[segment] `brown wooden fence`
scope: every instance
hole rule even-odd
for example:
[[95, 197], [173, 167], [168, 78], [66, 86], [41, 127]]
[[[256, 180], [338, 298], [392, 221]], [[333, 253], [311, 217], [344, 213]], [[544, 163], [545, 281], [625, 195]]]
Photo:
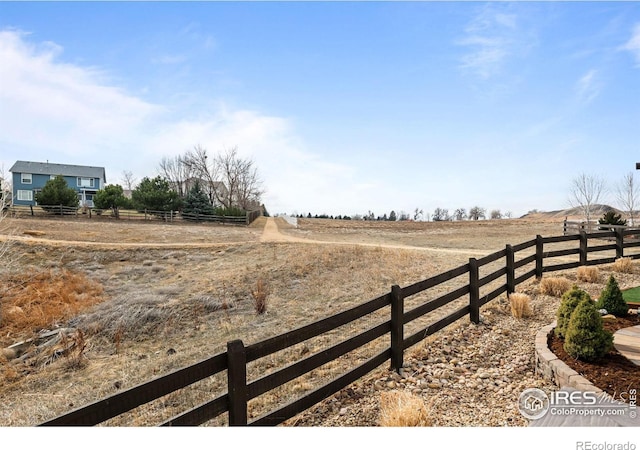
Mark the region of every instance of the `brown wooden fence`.
[[[227, 412], [229, 425], [278, 425], [336, 393], [388, 361], [392, 370], [399, 371], [403, 364], [404, 351], [445, 327], [467, 316], [475, 323], [480, 322], [480, 307], [504, 293], [513, 293], [518, 285], [534, 277], [539, 278], [545, 273], [591, 265], [611, 263], [625, 255], [635, 259], [640, 258], [640, 253], [624, 251], [640, 246], [640, 242], [626, 242], [625, 237], [640, 233], [640, 229], [615, 230], [550, 237], [539, 236], [529, 241], [514, 245], [481, 258], [471, 258], [468, 263], [405, 287], [394, 285], [390, 292], [340, 313], [257, 343], [246, 346], [240, 339], [228, 342], [226, 351], [189, 366], [118, 393], [50, 420], [40, 425], [95, 425], [206, 378], [226, 371], [227, 391], [160, 424], [166, 426], [200, 425]], [[383, 336], [387, 339], [388, 345], [363, 363], [339, 375], [328, 383], [253, 420], [248, 420], [247, 405], [249, 401], [304, 375]], [[354, 336], [253, 380], [248, 380], [247, 371], [248, 364], [385, 309], [387, 320]], [[409, 310], [405, 308], [405, 299], [462, 276], [464, 285]], [[465, 296], [469, 300], [449, 314], [407, 336], [405, 332], [408, 324]], [[497, 264], [500, 268], [489, 273], [483, 273]], [[614, 243], [602, 244], [612, 238]], [[597, 258], [588, 259], [591, 253]]]
[[601, 224], [597, 221], [592, 221], [588, 222], [584, 221], [569, 221], [565, 219], [563, 222], [563, 234], [568, 235], [577, 234], [583, 231], [589, 233], [599, 231], [612, 231], [617, 229], [626, 230], [624, 229], [634, 228], [624, 225], [617, 225]]
[[200, 214], [187, 214], [179, 211], [125, 210], [119, 210], [117, 215], [111, 210], [103, 210], [92, 208], [67, 207], [62, 205], [48, 206], [15, 206], [8, 207], [8, 214], [12, 217], [54, 217], [65, 218], [72, 217], [96, 220], [154, 221], [173, 222], [179, 221], [202, 222], [213, 222], [227, 224], [249, 224], [262, 214], [261, 210], [248, 211], [245, 215], [237, 216], [204, 215]]

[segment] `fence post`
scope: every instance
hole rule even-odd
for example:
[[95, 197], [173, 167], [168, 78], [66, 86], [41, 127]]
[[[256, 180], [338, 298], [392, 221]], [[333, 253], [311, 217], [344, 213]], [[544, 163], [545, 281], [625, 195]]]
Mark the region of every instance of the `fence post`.
[[566, 216], [563, 222], [563, 235], [567, 236], [567, 218]]
[[29, 205], [31, 214], [31, 216], [34, 216], [33, 206], [31, 205]]
[[536, 262], [535, 275], [537, 279], [542, 278], [543, 270], [543, 261], [544, 257], [543, 250], [543, 241], [541, 235], [536, 235]]
[[404, 308], [404, 298], [401, 289], [398, 285], [393, 285], [391, 289], [391, 370], [394, 370], [399, 373], [403, 365], [403, 343], [404, 339], [403, 334]]
[[469, 287], [470, 291], [469, 295], [470, 309], [470, 321], [477, 325], [480, 321], [479, 304], [479, 269], [477, 261], [475, 258], [469, 258]]
[[588, 242], [587, 234], [586, 231], [582, 230], [580, 232], [580, 246], [579, 251], [580, 265], [582, 266], [587, 264]]
[[515, 255], [513, 249], [511, 245], [507, 244], [506, 247], [506, 275], [507, 295], [515, 292]]
[[624, 238], [623, 231], [625, 231], [621, 228], [615, 228], [614, 230], [616, 234], [616, 259], [621, 258], [624, 256]]
[[227, 371], [229, 404], [228, 412], [229, 416], [229, 426], [238, 426], [247, 425], [247, 400], [246, 377], [246, 351], [242, 340], [235, 340], [227, 343], [227, 349], [228, 367]]

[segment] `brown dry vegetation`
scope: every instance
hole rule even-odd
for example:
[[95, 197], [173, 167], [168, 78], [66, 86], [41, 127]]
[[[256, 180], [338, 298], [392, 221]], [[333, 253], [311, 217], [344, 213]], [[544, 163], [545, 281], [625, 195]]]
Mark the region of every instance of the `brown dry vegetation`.
[[529, 295], [522, 293], [512, 293], [509, 297], [511, 312], [514, 317], [518, 319], [525, 318], [531, 316], [532, 312], [531, 305], [531, 300]]
[[584, 266], [577, 269], [577, 276], [578, 280], [593, 283], [598, 283], [600, 276], [599, 269], [596, 267], [588, 266]]
[[52, 329], [58, 327], [63, 323], [74, 317], [80, 312], [101, 301], [103, 297], [103, 286], [82, 273], [75, 272], [65, 269], [49, 269], [40, 271], [25, 273], [15, 273], [5, 278], [0, 292], [0, 328], [3, 332], [0, 336], [0, 346], [6, 346], [12, 343], [17, 339], [29, 337], [33, 333], [46, 328]]
[[390, 392], [382, 392], [380, 395], [380, 418], [379, 425], [385, 427], [410, 427], [431, 426], [433, 422], [430, 409], [421, 397], [405, 391], [394, 391]]
[[[151, 378], [194, 363], [226, 349], [226, 342], [241, 338], [245, 344], [254, 343], [349, 308], [389, 291], [391, 284], [405, 286], [467, 262], [469, 257], [480, 256], [535, 237], [561, 234], [562, 222], [513, 220], [449, 223], [390, 223], [318, 220], [300, 220], [298, 229], [279, 226], [286, 242], [261, 242], [264, 218], [250, 227], [153, 223], [131, 223], [77, 219], [9, 219], [14, 236], [23, 238], [10, 247], [10, 257], [19, 263], [14, 275], [68, 273], [104, 290], [89, 296], [97, 303], [56, 319], [82, 331], [86, 340], [85, 365], [54, 364], [26, 369], [4, 360], [3, 367], [12, 369], [12, 376], [0, 380], [0, 425], [32, 425]], [[225, 378], [213, 377], [108, 422], [107, 425], [146, 425], [157, 423], [196, 405], [227, 389]], [[388, 342], [377, 342], [316, 370], [305, 377], [250, 402], [250, 417], [255, 417], [274, 405], [318, 386], [337, 372], [365, 360]], [[386, 318], [378, 314], [249, 365], [249, 379], [368, 328]], [[0, 328], [4, 346], [29, 336], [39, 325], [22, 329], [3, 323]], [[407, 300], [407, 310], [466, 281], [456, 280]], [[268, 285], [268, 310], [263, 314], [256, 314], [253, 295], [257, 292], [257, 279]], [[440, 309], [412, 327], [419, 327], [449, 312]], [[36, 237], [24, 235], [25, 230], [42, 230], [46, 235]], [[210, 424], [224, 424], [224, 418]]]
[[571, 281], [564, 277], [549, 277], [547, 278], [543, 278], [540, 283], [540, 290], [542, 294], [548, 295], [554, 297], [561, 297], [566, 291], [570, 289], [572, 285]]
[[619, 258], [613, 263], [612, 267], [614, 272], [623, 273], [633, 273], [634, 269], [633, 260], [627, 257], [622, 257], [624, 258]]

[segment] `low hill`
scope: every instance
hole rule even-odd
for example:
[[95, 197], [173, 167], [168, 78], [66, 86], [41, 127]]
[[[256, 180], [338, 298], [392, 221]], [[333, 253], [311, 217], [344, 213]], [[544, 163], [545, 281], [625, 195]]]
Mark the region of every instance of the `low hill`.
[[[564, 219], [578, 221], [584, 220], [584, 213], [580, 207], [566, 209], [544, 212], [546, 211], [539, 211], [531, 212], [521, 217], [523, 218], [544, 220], [545, 219]], [[596, 220], [602, 217], [606, 213], [610, 211], [614, 211], [618, 214], [621, 214], [624, 218], [627, 214], [620, 210], [608, 205], [597, 204], [592, 207], [591, 212], [592, 220]]]

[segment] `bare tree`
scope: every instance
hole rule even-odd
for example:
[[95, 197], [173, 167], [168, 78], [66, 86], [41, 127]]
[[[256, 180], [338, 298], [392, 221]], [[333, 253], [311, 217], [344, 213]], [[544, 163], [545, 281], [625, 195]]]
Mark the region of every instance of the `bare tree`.
[[468, 216], [470, 220], [475, 220], [484, 219], [486, 216], [486, 211], [485, 209], [478, 206], [473, 206], [475, 207], [470, 208], [469, 212], [469, 216]]
[[209, 159], [207, 150], [200, 146], [196, 146], [193, 151], [189, 152], [183, 157], [183, 161], [194, 174], [202, 179], [206, 185], [211, 198], [226, 208], [237, 207], [247, 210], [259, 206], [260, 199], [264, 191], [254, 161], [248, 158], [241, 158], [237, 152], [237, 146], [230, 149]]
[[450, 220], [450, 217], [447, 209], [441, 208], [439, 207], [434, 210], [432, 217], [432, 221], [446, 221]]
[[638, 204], [640, 197], [640, 187], [635, 182], [633, 172], [629, 172], [617, 186], [616, 189], [617, 199], [623, 210], [628, 213], [629, 225], [634, 225], [634, 212]]
[[179, 196], [183, 198], [187, 195], [188, 187], [188, 181], [192, 174], [191, 166], [185, 163], [182, 156], [177, 156], [173, 157], [163, 157], [158, 166], [159, 174], [170, 182], [171, 187], [177, 192]]
[[576, 207], [581, 210], [587, 222], [591, 221], [591, 215], [593, 208], [598, 202], [605, 191], [605, 181], [601, 178], [597, 176], [582, 173], [572, 180], [570, 195], [569, 201], [572, 207]]
[[235, 187], [235, 198], [238, 206], [245, 210], [248, 210], [259, 206], [261, 197], [264, 192], [260, 178], [257, 169], [253, 160], [239, 158], [237, 154], [237, 150], [235, 147], [223, 154], [218, 155], [218, 163], [222, 169], [223, 181], [237, 178], [237, 183]]
[[127, 190], [132, 191], [133, 191], [134, 188], [136, 183], [136, 179], [131, 171], [124, 170], [122, 174], [122, 178], [124, 186]]
[[467, 214], [465, 209], [463, 208], [459, 208], [457, 209], [456, 209], [453, 215], [455, 220], [457, 221], [461, 221], [466, 219], [467, 218]]
[[417, 208], [414, 211], [413, 220], [416, 221], [423, 217], [424, 213], [425, 212], [421, 209]]
[[491, 211], [490, 216], [491, 219], [502, 219], [502, 214], [500, 210], [498, 209], [496, 209]]
[[0, 166], [0, 235], [3, 235], [3, 239], [0, 239], [0, 271], [7, 271], [12, 265], [14, 259], [9, 259], [7, 254], [11, 246], [11, 241], [10, 237], [12, 232], [6, 224], [7, 223], [6, 219], [8, 214], [8, 209], [11, 204], [11, 184], [6, 179], [3, 166]]

